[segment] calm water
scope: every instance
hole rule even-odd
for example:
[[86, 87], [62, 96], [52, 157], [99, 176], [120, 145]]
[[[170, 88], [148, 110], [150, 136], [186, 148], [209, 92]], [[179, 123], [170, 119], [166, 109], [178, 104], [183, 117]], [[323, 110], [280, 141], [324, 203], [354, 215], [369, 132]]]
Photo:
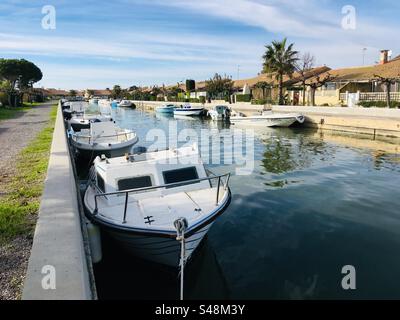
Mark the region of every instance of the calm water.
[[[256, 130], [255, 153], [255, 171], [249, 176], [234, 176], [230, 179], [233, 198], [231, 206], [216, 222], [202, 246], [186, 269], [186, 297], [194, 299], [275, 299], [400, 298], [400, 148], [396, 141], [382, 142], [342, 135], [323, 134], [299, 128], [273, 130], [268, 128]], [[104, 261], [95, 267], [99, 296], [105, 299], [121, 298], [130, 299], [178, 299], [178, 273], [127, 256], [112, 244], [111, 240], [105, 238]], [[123, 127], [135, 129], [141, 138], [140, 145], [148, 146], [152, 144], [143, 140], [150, 128], [168, 129], [169, 121], [177, 121], [178, 129], [189, 128], [198, 131], [217, 127], [208, 121], [176, 120], [126, 109], [113, 110], [115, 120]], [[346, 265], [354, 265], [357, 271], [357, 290], [349, 292], [341, 289], [341, 268]], [[213, 165], [212, 170], [217, 173], [235, 172], [235, 165]], [[231, 135], [231, 128], [219, 128], [224, 134]]]

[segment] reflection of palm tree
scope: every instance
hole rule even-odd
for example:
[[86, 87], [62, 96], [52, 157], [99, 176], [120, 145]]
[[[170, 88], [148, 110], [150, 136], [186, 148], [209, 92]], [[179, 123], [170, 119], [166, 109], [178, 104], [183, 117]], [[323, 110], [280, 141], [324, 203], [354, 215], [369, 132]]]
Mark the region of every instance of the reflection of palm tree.
[[279, 140], [267, 145], [267, 149], [264, 155], [264, 159], [262, 160], [262, 164], [266, 171], [272, 173], [279, 174], [287, 172], [296, 169], [296, 162], [292, 158], [291, 149], [291, 145], [284, 144]]

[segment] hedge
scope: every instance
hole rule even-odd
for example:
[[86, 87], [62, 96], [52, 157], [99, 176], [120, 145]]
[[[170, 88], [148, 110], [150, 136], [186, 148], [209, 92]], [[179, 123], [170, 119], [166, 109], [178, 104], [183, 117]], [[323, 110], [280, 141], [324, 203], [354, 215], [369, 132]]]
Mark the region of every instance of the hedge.
[[245, 95], [241, 94], [243, 95], [236, 95], [236, 102], [251, 102], [251, 95], [249, 94], [243, 94]]
[[[386, 108], [387, 106], [387, 105], [386, 101], [362, 101], [357, 104], [365, 108], [370, 108], [374, 107], [381, 108]], [[396, 101], [391, 101], [390, 106], [390, 108], [400, 108], [400, 102]]]

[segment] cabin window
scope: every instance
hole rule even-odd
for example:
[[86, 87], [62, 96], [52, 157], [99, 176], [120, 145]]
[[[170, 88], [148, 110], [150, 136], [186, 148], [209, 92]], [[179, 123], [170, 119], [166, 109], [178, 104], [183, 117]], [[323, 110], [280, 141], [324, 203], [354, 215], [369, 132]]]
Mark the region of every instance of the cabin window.
[[105, 183], [103, 178], [98, 174], [97, 175], [97, 185], [101, 192], [105, 193]]
[[[165, 171], [163, 172], [163, 176], [165, 184], [172, 184], [181, 182], [185, 182], [199, 179], [198, 173], [196, 167], [190, 167], [188, 168], [184, 168], [175, 170]], [[186, 184], [184, 183], [183, 183], [177, 186], [182, 186]]]
[[141, 177], [136, 177], [132, 178], [122, 179], [118, 181], [118, 190], [121, 191], [138, 189], [143, 188], [150, 187], [154, 184], [152, 184], [152, 180], [150, 176], [139, 176]]

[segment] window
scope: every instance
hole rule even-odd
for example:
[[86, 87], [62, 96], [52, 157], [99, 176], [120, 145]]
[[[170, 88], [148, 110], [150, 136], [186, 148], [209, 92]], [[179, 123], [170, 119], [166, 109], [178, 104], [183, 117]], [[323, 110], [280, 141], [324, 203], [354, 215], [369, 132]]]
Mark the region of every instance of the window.
[[98, 188], [102, 191], [101, 192], [105, 193], [105, 183], [103, 178], [98, 174], [97, 175], [97, 184]]
[[138, 189], [142, 188], [151, 187], [152, 185], [152, 181], [150, 176], [139, 176], [141, 177], [136, 177], [132, 178], [122, 179], [118, 181], [118, 190], [121, 191]]
[[[165, 171], [163, 172], [163, 176], [165, 184], [171, 184], [199, 179], [198, 173], [197, 172], [196, 167], [188, 167], [190, 168], [176, 169], [178, 170]], [[178, 185], [181, 186], [185, 185], [185, 183]]]

